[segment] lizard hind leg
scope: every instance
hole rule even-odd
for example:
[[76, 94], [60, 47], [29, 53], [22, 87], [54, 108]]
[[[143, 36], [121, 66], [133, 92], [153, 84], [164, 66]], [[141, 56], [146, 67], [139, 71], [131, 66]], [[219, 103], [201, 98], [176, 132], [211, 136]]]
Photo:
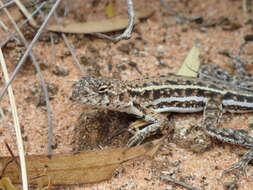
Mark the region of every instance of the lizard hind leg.
[[204, 115], [203, 124], [202, 126], [207, 134], [220, 140], [224, 142], [232, 144], [236, 144], [247, 148], [252, 148], [244, 154], [241, 159], [230, 168], [225, 170], [224, 171], [222, 175], [230, 172], [236, 169], [242, 170], [247, 176], [246, 169], [246, 168], [248, 164], [253, 158], [253, 137], [250, 136], [246, 134], [243, 130], [239, 130], [224, 128], [216, 128], [217, 125], [220, 117], [221, 117], [223, 111], [222, 110], [221, 106], [218, 105], [220, 104], [215, 104], [215, 103], [211, 101], [206, 104], [206, 107], [204, 111]]

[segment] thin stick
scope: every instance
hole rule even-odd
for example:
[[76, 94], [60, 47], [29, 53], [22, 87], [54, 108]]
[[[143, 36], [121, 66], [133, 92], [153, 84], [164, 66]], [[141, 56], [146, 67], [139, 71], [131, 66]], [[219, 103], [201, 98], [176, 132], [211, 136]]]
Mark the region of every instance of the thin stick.
[[65, 34], [63, 33], [61, 34], [65, 43], [71, 54], [75, 64], [79, 69], [80, 70], [82, 75], [84, 76], [84, 72], [82, 67], [79, 62], [79, 60], [78, 60], [73, 47], [72, 44], [71, 45]]
[[4, 141], [5, 145], [11, 156], [13, 161], [15, 161], [15, 162], [17, 166], [18, 167], [19, 167], [19, 163], [16, 158], [13, 152], [10, 147], [6, 141]]
[[4, 31], [9, 32], [9, 30], [7, 26], [0, 20], [0, 26]]
[[[21, 175], [23, 187], [24, 190], [28, 190], [28, 184], [26, 167], [24, 150], [23, 145], [22, 136], [20, 127], [19, 122], [16, 105], [15, 100], [11, 86], [9, 86], [8, 89], [9, 99], [11, 106], [12, 113], [14, 122], [14, 125], [16, 136], [17, 145], [19, 154], [21, 169]], [[1, 65], [6, 83], [9, 81], [9, 78], [6, 66], [1, 48], [0, 49], [0, 59]]]
[[21, 0], [14, 0], [12, 1], [16, 1], [15, 2], [19, 8], [26, 17], [27, 18], [29, 18], [29, 22], [32, 26], [36, 27], [37, 25], [36, 21], [35, 21], [29, 12], [26, 8], [20, 1]]
[[172, 16], [175, 17], [176, 22], [180, 24], [183, 24], [189, 22], [190, 20], [181, 16], [180, 14], [172, 10], [170, 6], [169, 7], [168, 3], [163, 0], [160, 0], [161, 5], [166, 8], [167, 13]]
[[5, 120], [5, 115], [3, 110], [1, 106], [0, 109], [0, 118], [4, 120]]
[[1, 178], [2, 178], [4, 174], [6, 169], [7, 169], [8, 165], [14, 161], [17, 165], [18, 169], [19, 167], [20, 169], [19, 164], [16, 158], [11, 149], [6, 141], [4, 141], [5, 145], [12, 157], [13, 158], [6, 163], [5, 164], [1, 172], [0, 177]]
[[53, 7], [51, 9], [45, 20], [40, 27], [38, 31], [32, 41], [29, 45], [22, 57], [14, 71], [10, 78], [10, 79], [6, 85], [4, 87], [0, 95], [0, 102], [8, 87], [14, 79], [17, 74], [19, 71], [21, 67], [24, 63], [29, 53], [38, 39], [40, 35], [46, 26], [50, 18], [55, 10], [58, 6], [61, 1], [62, 0], [57, 0]]
[[[67, 36], [63, 33], [61, 34], [64, 41], [64, 42], [69, 50], [71, 54], [75, 64], [79, 69], [80, 70], [82, 75], [84, 76], [84, 72], [82, 67], [75, 53], [75, 51], [72, 45], [67, 38]], [[58, 24], [60, 23], [60, 21], [56, 12], [54, 14], [55, 19]]]
[[171, 177], [167, 176], [161, 176], [160, 178], [167, 181], [171, 182], [186, 188], [186, 189], [193, 190], [201, 190], [199, 188], [193, 187], [183, 182]]
[[3, 5], [1, 5], [0, 10], [14, 4], [14, 1], [10, 1], [8, 2]]
[[122, 34], [116, 37], [111, 37], [107, 35], [100, 33], [94, 33], [95, 36], [103, 38], [110, 40], [114, 42], [117, 42], [123, 39], [128, 39], [132, 36], [131, 35], [133, 29], [135, 17], [133, 5], [133, 1], [131, 0], [127, 0], [128, 8], [128, 14], [129, 20], [127, 28], [126, 28]]

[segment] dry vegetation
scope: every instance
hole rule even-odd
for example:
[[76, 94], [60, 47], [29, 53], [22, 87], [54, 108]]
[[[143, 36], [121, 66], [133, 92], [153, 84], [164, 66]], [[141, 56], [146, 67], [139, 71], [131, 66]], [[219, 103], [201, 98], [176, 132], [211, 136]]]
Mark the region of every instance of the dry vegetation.
[[[124, 147], [131, 134], [124, 133], [112, 139], [108, 140], [112, 135], [127, 127], [135, 118], [123, 113], [112, 112], [107, 110], [95, 110], [84, 105], [77, 105], [70, 100], [73, 83], [82, 77], [90, 74], [128, 80], [142, 77], [176, 72], [190, 50], [197, 40], [201, 45], [200, 49], [201, 59], [211, 64], [216, 64], [233, 73], [230, 59], [220, 54], [221, 51], [228, 51], [237, 54], [241, 44], [250, 39], [253, 27], [251, 5], [245, 5], [249, 1], [235, 0], [189, 0], [172, 0], [164, 1], [142, 0], [134, 1], [135, 12], [138, 21], [134, 28], [130, 39], [120, 41], [116, 43], [89, 33], [94, 32], [106, 32], [110, 36], [117, 36], [122, 34], [122, 28], [126, 27], [128, 22], [127, 10], [127, 1], [77, 0], [73, 1], [69, 0], [62, 1], [57, 9], [57, 17], [52, 16], [48, 23], [48, 29], [43, 29], [38, 41], [34, 37], [57, 1], [43, 1], [27, 0], [21, 2], [29, 12], [21, 14], [20, 8], [15, 3], [20, 1], [1, 1], [0, 6], [0, 45], [6, 65], [10, 76], [23, 59], [24, 63], [11, 85], [14, 92], [19, 122], [13, 121], [12, 110], [7, 92], [0, 102], [0, 161], [5, 156], [11, 156], [6, 143], [15, 156], [19, 155], [21, 147], [17, 147], [16, 134], [20, 126], [24, 148], [25, 155], [47, 155], [51, 150], [53, 154], [69, 153], [73, 156], [75, 151], [95, 150]], [[221, 143], [206, 136], [197, 126], [201, 120], [202, 114], [176, 114], [170, 119], [176, 129], [163, 132], [169, 134], [153, 159], [139, 159], [121, 164], [108, 181], [92, 184], [51, 187], [55, 189], [113, 189], [117, 190], [138, 189], [184, 189], [159, 178], [163, 175], [169, 175], [195, 187], [202, 189], [239, 189], [243, 190], [252, 189], [253, 179], [243, 176], [237, 181], [235, 176], [230, 174], [221, 179], [220, 176], [223, 170], [235, 163], [245, 150], [239, 147]], [[241, 115], [225, 115], [223, 126], [248, 130], [252, 133], [251, 121], [248, 114]], [[252, 45], [250, 41], [245, 47], [242, 58], [248, 62], [247, 69], [252, 72]], [[10, 4], [7, 8], [9, 13], [20, 30], [20, 34], [10, 38], [15, 29], [5, 10], [1, 6]], [[0, 69], [0, 86], [2, 90], [6, 83], [3, 69]], [[21, 25], [37, 8], [39, 11], [28, 24]], [[24, 56], [28, 47], [32, 45], [32, 41], [36, 42], [25, 61]], [[52, 118], [52, 146], [48, 146], [48, 139], [51, 140], [50, 123]], [[143, 146], [141, 150], [153, 150], [151, 146]], [[45, 86], [48, 91], [48, 100], [45, 99]], [[42, 77], [45, 81], [44, 90], [41, 85]], [[161, 137], [160, 133], [148, 141]], [[3, 162], [0, 162], [0, 172], [4, 167]], [[253, 175], [251, 166], [249, 166], [249, 174]], [[73, 175], [69, 171], [66, 175]]]

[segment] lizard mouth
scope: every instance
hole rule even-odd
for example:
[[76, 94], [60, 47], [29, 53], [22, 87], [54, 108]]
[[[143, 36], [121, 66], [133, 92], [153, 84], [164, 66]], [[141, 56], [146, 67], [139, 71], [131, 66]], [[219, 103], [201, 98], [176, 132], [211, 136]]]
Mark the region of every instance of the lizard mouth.
[[77, 101], [83, 104], [92, 105], [96, 105], [98, 102], [98, 98], [99, 98], [98, 94], [94, 93], [90, 93], [85, 95], [84, 95], [80, 97], [78, 97]]
[[88, 100], [93, 98], [93, 97], [97, 96], [97, 94], [93, 92], [90, 92], [92, 91], [88, 88], [84, 87], [85, 88], [80, 88], [78, 85], [73, 91], [71, 96], [70, 99], [74, 101], [81, 102], [79, 103], [83, 103], [87, 102], [83, 100]]

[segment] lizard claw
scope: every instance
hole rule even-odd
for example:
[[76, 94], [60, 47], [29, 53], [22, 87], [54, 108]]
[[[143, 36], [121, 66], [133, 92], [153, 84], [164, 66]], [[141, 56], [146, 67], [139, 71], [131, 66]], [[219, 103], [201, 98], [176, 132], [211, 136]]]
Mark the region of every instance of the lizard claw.
[[137, 131], [134, 135], [134, 136], [130, 138], [127, 144], [128, 147], [131, 147], [135, 145], [140, 145], [143, 140], [145, 139], [146, 135], [145, 136], [145, 131]]

